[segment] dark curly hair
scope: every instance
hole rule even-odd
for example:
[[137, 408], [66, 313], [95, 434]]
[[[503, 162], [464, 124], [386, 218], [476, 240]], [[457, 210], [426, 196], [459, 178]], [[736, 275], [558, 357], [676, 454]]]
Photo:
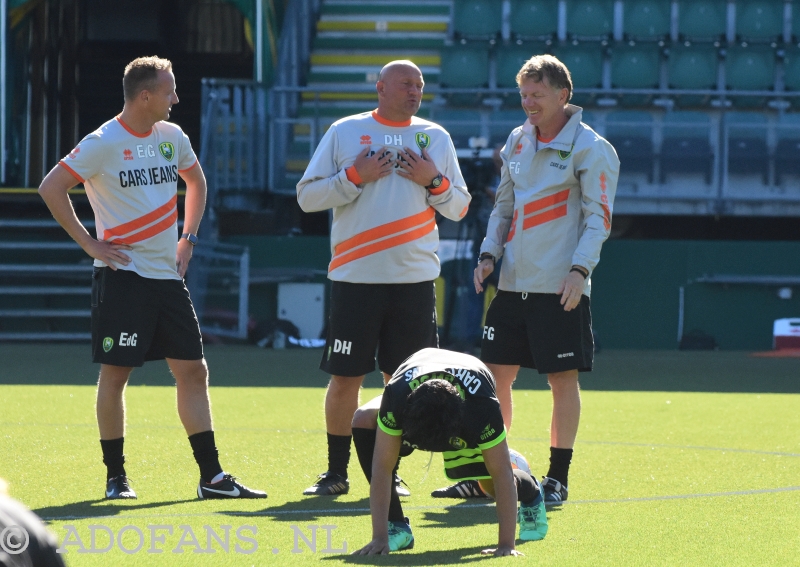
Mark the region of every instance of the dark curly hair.
[[450, 446], [450, 440], [461, 432], [464, 415], [464, 401], [453, 384], [443, 379], [432, 379], [424, 382], [408, 395], [403, 415], [403, 437], [410, 443], [423, 450], [436, 450], [440, 451]]

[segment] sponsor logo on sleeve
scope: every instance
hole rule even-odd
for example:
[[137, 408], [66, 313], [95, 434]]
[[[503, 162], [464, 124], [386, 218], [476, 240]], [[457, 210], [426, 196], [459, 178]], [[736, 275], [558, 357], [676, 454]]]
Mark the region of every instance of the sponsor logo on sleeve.
[[483, 441], [489, 438], [494, 435], [496, 431], [495, 429], [491, 427], [491, 424], [487, 424], [487, 425], [483, 430], [481, 433], [480, 437], [481, 441]]
[[389, 428], [394, 429], [398, 428], [394, 417], [393, 412], [387, 412], [386, 416], [382, 416], [381, 421]]

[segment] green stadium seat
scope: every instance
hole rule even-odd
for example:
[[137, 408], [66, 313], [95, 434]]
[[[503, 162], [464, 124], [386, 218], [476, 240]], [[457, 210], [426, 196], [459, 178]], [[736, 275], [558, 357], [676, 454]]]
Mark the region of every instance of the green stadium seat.
[[[486, 47], [470, 45], [458, 45], [442, 49], [441, 54], [441, 69], [439, 77], [440, 87], [463, 88], [480, 88], [488, 86], [489, 72], [489, 53]], [[446, 96], [450, 104], [465, 106], [480, 103], [481, 96], [477, 93], [455, 93]]]
[[[611, 54], [611, 80], [613, 88], [621, 88], [642, 89], [647, 88], [654, 89], [659, 87], [661, 48], [657, 46], [644, 44], [638, 44], [633, 46], [625, 45], [615, 46]], [[634, 95], [628, 94], [620, 96], [620, 101], [627, 106], [641, 106], [649, 103], [653, 95]]]
[[[761, 91], [774, 90], [775, 70], [775, 52], [770, 46], [732, 46], [727, 51], [727, 55], [725, 60], [726, 88], [733, 91], [742, 90]], [[741, 96], [731, 95], [734, 106], [746, 108], [764, 107], [767, 97], [751, 96]]]
[[454, 144], [458, 148], [469, 148], [468, 142], [470, 137], [482, 136], [481, 117], [480, 111], [474, 110], [470, 110], [442, 108], [436, 109], [431, 119], [443, 127], [449, 132]]
[[460, 0], [453, 3], [453, 15], [454, 35], [456, 39], [465, 40], [487, 40], [492, 41], [496, 40], [500, 33], [502, 24], [502, 0]]
[[[668, 67], [668, 84], [670, 89], [690, 89], [707, 90], [716, 89], [719, 62], [718, 49], [712, 45], [693, 45], [674, 44], [669, 48]], [[706, 105], [710, 99], [710, 95], [675, 95], [675, 99], [678, 105], [684, 107]]]
[[677, 3], [679, 7], [679, 15], [678, 30], [680, 39], [684, 41], [713, 42], [721, 42], [724, 38], [726, 32], [727, 10], [727, 0], [681, 0]]
[[499, 110], [489, 115], [489, 146], [492, 147], [505, 144], [509, 134], [515, 128], [522, 125], [527, 119], [523, 110], [520, 108], [516, 110]]
[[558, 22], [558, 0], [510, 0], [510, 27], [511, 35], [514, 40], [554, 40], [557, 34]]
[[703, 112], [695, 111], [675, 111], [664, 114], [663, 127], [663, 138], [660, 155], [661, 177], [660, 182], [664, 183], [668, 173], [703, 173], [706, 184], [711, 184], [713, 174], [714, 156], [710, 142], [710, 135], [711, 123], [709, 115]]
[[496, 83], [499, 88], [513, 88], [517, 86], [516, 80], [516, 76], [524, 63], [532, 57], [536, 55], [541, 55], [547, 53], [547, 46], [543, 43], [532, 43], [519, 46], [501, 49], [496, 52]]
[[636, 41], [665, 41], [670, 36], [670, 0], [626, 0], [624, 4], [623, 19], [623, 31], [625, 39]]
[[769, 155], [767, 141], [767, 132], [768, 122], [765, 114], [757, 112], [726, 112], [724, 119], [728, 138], [728, 173], [743, 174], [759, 174], [765, 185], [768, 181]]
[[788, 113], [781, 116], [777, 124], [776, 132], [777, 134], [777, 143], [775, 157], [775, 165], [776, 183], [780, 185], [783, 175], [800, 175], [800, 141], [800, 113]]
[[[602, 88], [603, 50], [591, 45], [580, 44], [578, 45], [567, 45], [552, 48], [554, 55], [565, 64], [570, 71], [573, 83], [573, 88]], [[596, 95], [583, 93], [573, 93], [572, 103], [580, 106], [589, 105], [595, 100]]]
[[614, 3], [610, 0], [577, 0], [574, 2], [570, 2], [567, 11], [567, 35], [569, 39], [579, 41], [607, 41], [612, 37], [614, 20]]
[[653, 128], [653, 118], [648, 112], [640, 111], [615, 111], [608, 114], [606, 118], [606, 138], [614, 147], [620, 159], [620, 173], [638, 172], [645, 173], [649, 182], [652, 182], [653, 174], [654, 157], [652, 136]]
[[778, 42], [782, 40], [783, 30], [783, 19], [784, 3], [766, 0], [744, 1], [739, 0], [736, 5], [736, 30], [737, 38], [741, 41], [753, 42], [755, 41]]

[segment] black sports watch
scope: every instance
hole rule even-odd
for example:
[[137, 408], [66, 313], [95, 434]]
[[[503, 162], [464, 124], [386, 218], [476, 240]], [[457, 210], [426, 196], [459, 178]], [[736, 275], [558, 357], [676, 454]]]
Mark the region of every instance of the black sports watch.
[[428, 190], [436, 189], [440, 187], [443, 181], [443, 176], [440, 172], [436, 177], [434, 177], [429, 186], [424, 187]]
[[189, 233], [183, 233], [180, 238], [184, 238], [193, 246], [195, 246], [198, 242], [198, 238], [196, 235]]

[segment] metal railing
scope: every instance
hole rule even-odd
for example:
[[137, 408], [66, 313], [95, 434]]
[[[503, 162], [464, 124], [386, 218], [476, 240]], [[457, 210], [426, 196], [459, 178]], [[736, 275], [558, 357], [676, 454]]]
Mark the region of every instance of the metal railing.
[[215, 243], [200, 243], [195, 248], [186, 279], [201, 329], [205, 333], [231, 338], [246, 339], [248, 335], [250, 270], [249, 263], [250, 255], [249, 248], [238, 246]]

